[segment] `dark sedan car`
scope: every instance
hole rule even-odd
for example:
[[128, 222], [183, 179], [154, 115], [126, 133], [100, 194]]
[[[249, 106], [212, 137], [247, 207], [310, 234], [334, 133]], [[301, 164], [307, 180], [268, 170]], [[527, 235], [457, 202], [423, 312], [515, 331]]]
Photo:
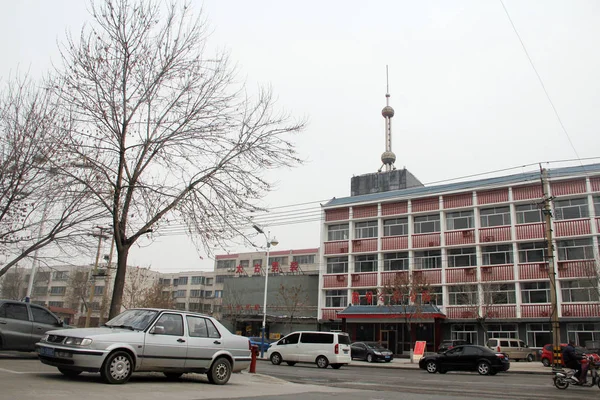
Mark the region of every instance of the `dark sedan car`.
[[351, 359], [360, 359], [365, 360], [368, 362], [381, 361], [390, 362], [393, 358], [393, 353], [389, 350], [383, 347], [381, 344], [373, 342], [356, 342], [351, 344]]
[[484, 346], [472, 345], [457, 346], [441, 354], [429, 355], [422, 358], [419, 362], [419, 367], [431, 373], [445, 373], [449, 371], [476, 371], [482, 375], [494, 375], [502, 371], [508, 371], [510, 364], [508, 357], [505, 353], [497, 353]]

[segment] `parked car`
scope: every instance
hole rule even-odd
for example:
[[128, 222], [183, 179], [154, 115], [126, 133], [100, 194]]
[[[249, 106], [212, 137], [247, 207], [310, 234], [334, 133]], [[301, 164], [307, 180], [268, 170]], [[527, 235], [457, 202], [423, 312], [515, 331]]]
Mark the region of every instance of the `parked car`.
[[535, 358], [535, 350], [530, 349], [528, 345], [523, 341], [518, 339], [500, 338], [490, 338], [485, 345], [497, 353], [503, 353], [508, 354], [509, 358], [516, 361], [521, 360], [525, 360], [531, 363]]
[[[544, 366], [549, 367], [552, 365], [553, 353], [552, 349], [553, 345], [551, 344], [547, 344], [542, 348], [540, 357], [541, 361]], [[586, 348], [575, 346], [575, 352], [580, 355], [584, 355], [590, 353]], [[560, 344], [561, 348], [561, 355], [566, 344], [562, 343], [564, 344]], [[562, 360], [561, 356], [561, 365], [565, 366]]]
[[347, 333], [336, 332], [308, 331], [292, 332], [271, 345], [266, 355], [274, 365], [280, 365], [282, 361], [292, 366], [299, 362], [316, 363], [319, 368], [327, 368], [330, 364], [333, 369], [338, 369], [343, 365], [349, 364], [351, 360], [350, 339]]
[[453, 348], [445, 352], [426, 356], [420, 359], [419, 363], [419, 367], [430, 373], [438, 372], [443, 374], [449, 371], [476, 371], [482, 375], [494, 375], [499, 372], [506, 371], [510, 368], [510, 362], [508, 356], [503, 353], [497, 353], [486, 347], [477, 345], [461, 345]]
[[158, 309], [129, 309], [106, 323], [101, 327], [51, 331], [36, 345], [40, 361], [45, 364], [57, 367], [62, 374], [73, 378], [83, 372], [99, 372], [106, 383], [119, 384], [127, 382], [134, 371], [148, 371], [163, 372], [167, 378], [176, 379], [185, 373], [206, 373], [210, 383], [222, 385], [228, 382], [232, 372], [238, 372], [250, 366], [251, 354], [250, 342], [247, 337], [232, 334], [218, 321], [210, 316], [186, 311]]
[[351, 344], [351, 359], [358, 359], [365, 360], [368, 362], [380, 361], [391, 362], [393, 359], [393, 353], [388, 349], [387, 349], [380, 344], [376, 342], [356, 342]]
[[448, 350], [451, 349], [456, 346], [470, 344], [465, 340], [461, 339], [457, 339], [455, 340], [443, 340], [438, 347], [438, 353], [440, 353]]
[[35, 345], [48, 331], [63, 327], [62, 321], [55, 315], [45, 307], [29, 303], [12, 300], [0, 300], [0, 350], [28, 351], [35, 351]]
[[[262, 337], [249, 337], [250, 343], [251, 345], [255, 345], [258, 346], [258, 350], [261, 351], [262, 339]], [[266, 338], [264, 340], [264, 345], [262, 351], [266, 352], [271, 345], [271, 341]]]

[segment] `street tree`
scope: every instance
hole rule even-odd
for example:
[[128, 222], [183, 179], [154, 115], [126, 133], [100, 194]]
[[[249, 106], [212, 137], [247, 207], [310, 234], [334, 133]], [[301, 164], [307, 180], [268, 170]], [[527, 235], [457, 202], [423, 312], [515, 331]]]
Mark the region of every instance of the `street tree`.
[[143, 268], [136, 267], [127, 270], [126, 274], [127, 276], [124, 288], [123, 307], [128, 309], [142, 306], [146, 298], [150, 293], [151, 289], [154, 288], [159, 281], [159, 274], [149, 269], [151, 268]]
[[302, 314], [302, 311], [309, 309], [309, 297], [304, 287], [300, 284], [296, 285], [290, 284], [285, 284], [281, 283], [277, 292], [277, 300], [280, 311], [281, 309], [285, 314], [286, 323], [288, 326], [288, 331], [291, 332], [293, 327], [294, 319]]
[[[13, 267], [27, 259], [40, 263], [44, 256], [48, 259], [61, 255], [68, 260], [76, 251], [80, 254], [87, 249], [90, 242], [88, 235], [90, 227], [104, 215], [87, 192], [80, 190], [81, 185], [74, 185], [74, 180], [56, 167], [62, 166], [69, 175], [78, 175], [78, 180], [83, 181], [87, 179], [74, 165], [66, 164], [61, 157], [62, 143], [68, 132], [69, 117], [61, 117], [50, 91], [40, 88], [27, 77], [18, 77], [8, 81], [0, 93], [0, 254], [3, 258], [0, 276], [4, 275]], [[43, 249], [45, 254], [38, 253]]]
[[139, 307], [152, 308], [156, 308], [173, 309], [175, 306], [175, 302], [172, 294], [170, 290], [169, 286], [165, 285], [157, 278], [150, 286], [145, 289], [141, 299], [138, 305]]
[[26, 287], [26, 282], [24, 281], [24, 277], [23, 268], [16, 267], [8, 273], [2, 276], [0, 283], [0, 293], [2, 298], [14, 300], [21, 300], [23, 297], [24, 291]]
[[90, 306], [88, 303], [88, 299], [90, 288], [90, 272], [89, 268], [79, 267], [81, 268], [75, 268], [69, 272], [68, 285], [65, 300], [66, 306], [78, 311], [80, 304], [83, 304], [86, 311]]
[[259, 88], [255, 94], [238, 82], [226, 52], [210, 53], [206, 46], [209, 35], [206, 21], [201, 13], [196, 13], [190, 3], [142, 1], [108, 0], [90, 4], [91, 20], [76, 38], [70, 37], [61, 48], [62, 63], [51, 86], [63, 109], [62, 114], [71, 116], [76, 122], [70, 130], [70, 138], [63, 146], [65, 157], [84, 159], [102, 185], [90, 185], [89, 189], [111, 216], [118, 261], [110, 312], [111, 318], [119, 313], [122, 305], [128, 255], [132, 245], [142, 238], [149, 239], [173, 229], [182, 229], [208, 252], [245, 232], [248, 225], [245, 216], [260, 209], [259, 201], [273, 188], [264, 172], [277, 168], [294, 166], [301, 163], [291, 137], [303, 129], [305, 121], [296, 121], [288, 114], [277, 110], [271, 89]]

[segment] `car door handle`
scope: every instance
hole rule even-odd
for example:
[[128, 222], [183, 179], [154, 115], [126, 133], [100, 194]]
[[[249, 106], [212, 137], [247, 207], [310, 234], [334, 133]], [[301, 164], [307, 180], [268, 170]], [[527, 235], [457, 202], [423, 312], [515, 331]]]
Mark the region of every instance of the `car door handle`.
[[176, 340], [179, 342], [182, 343], [186, 342], [185, 341], [185, 340], [181, 338], [180, 338]]
[[214, 344], [221, 344], [221, 341], [217, 340], [212, 343]]

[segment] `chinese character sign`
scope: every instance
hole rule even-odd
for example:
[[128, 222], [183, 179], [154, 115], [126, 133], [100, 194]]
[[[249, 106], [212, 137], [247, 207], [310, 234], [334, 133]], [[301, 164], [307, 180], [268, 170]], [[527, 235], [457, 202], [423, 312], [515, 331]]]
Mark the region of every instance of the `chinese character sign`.
[[255, 264], [254, 267], [254, 273], [257, 274], [261, 272], [261, 268], [260, 264]]
[[279, 272], [279, 262], [275, 261], [272, 264], [272, 272], [275, 273]]
[[296, 261], [292, 261], [290, 265], [290, 272], [297, 272], [298, 270], [298, 262]]
[[236, 269], [236, 273], [240, 274], [244, 272], [242, 265], [240, 265], [242, 264], [238, 265]]

